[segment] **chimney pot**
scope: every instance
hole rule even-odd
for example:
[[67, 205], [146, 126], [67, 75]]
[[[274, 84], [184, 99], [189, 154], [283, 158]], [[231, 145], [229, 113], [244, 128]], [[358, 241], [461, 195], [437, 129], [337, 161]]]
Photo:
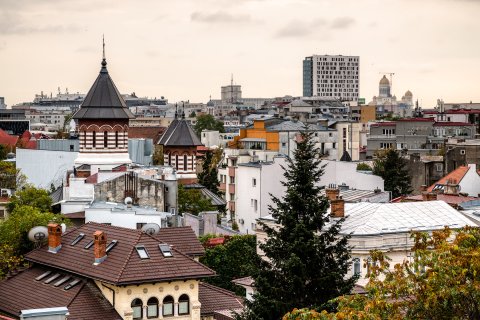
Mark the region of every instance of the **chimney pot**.
[[49, 247], [48, 251], [52, 253], [56, 253], [60, 250], [62, 245], [61, 246], [62, 226], [56, 223], [51, 223], [49, 224], [48, 225], [48, 247]]
[[98, 265], [99, 264], [105, 260], [107, 256], [106, 253], [106, 243], [107, 241], [106, 236], [107, 236], [105, 232], [96, 230], [94, 233], [94, 252], [95, 260], [94, 265]]
[[344, 199], [340, 196], [337, 196], [336, 199], [332, 200], [331, 201], [331, 213], [330, 215], [335, 218], [343, 218], [345, 214], [344, 211], [345, 211], [344, 206], [345, 208], [345, 203]]

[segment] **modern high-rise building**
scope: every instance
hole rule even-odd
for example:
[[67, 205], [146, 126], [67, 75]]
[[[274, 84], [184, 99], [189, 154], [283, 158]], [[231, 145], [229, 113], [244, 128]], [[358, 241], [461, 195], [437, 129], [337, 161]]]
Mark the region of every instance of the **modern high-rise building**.
[[359, 72], [360, 62], [359, 56], [325, 55], [315, 55], [308, 57], [303, 60], [303, 96], [308, 97], [314, 96], [338, 99], [342, 101], [357, 101], [359, 96]]

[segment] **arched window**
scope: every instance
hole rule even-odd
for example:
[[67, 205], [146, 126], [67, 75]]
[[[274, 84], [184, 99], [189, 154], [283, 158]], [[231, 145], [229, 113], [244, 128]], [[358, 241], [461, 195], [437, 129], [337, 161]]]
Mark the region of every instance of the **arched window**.
[[92, 133], [93, 134], [92, 141], [92, 145], [94, 149], [96, 146], [96, 133], [94, 130]]
[[158, 316], [158, 299], [154, 297], [153, 297], [149, 299], [147, 303], [147, 318], [157, 318]]
[[172, 160], [171, 153], [169, 153], [168, 156], [168, 165], [172, 166], [170, 165], [172, 165]]
[[187, 165], [188, 161], [187, 159], [187, 155], [185, 154], [183, 158], [183, 160], [184, 164], [183, 162], [184, 171], [187, 171], [188, 170]]
[[184, 315], [189, 314], [189, 299], [188, 295], [184, 294], [179, 297], [178, 314], [180, 315]]
[[83, 136], [83, 145], [85, 149], [87, 145], [87, 133], [86, 131], [82, 132], [84, 133]]
[[106, 131], [104, 131], [104, 148], [107, 148], [108, 144], [108, 132]]
[[132, 301], [131, 306], [133, 314], [133, 319], [142, 319], [143, 317], [143, 304], [141, 299], [140, 299], [137, 298]]
[[118, 148], [118, 131], [115, 131], [115, 147]]
[[163, 316], [173, 316], [174, 312], [173, 308], [174, 304], [174, 300], [172, 296], [167, 296], [163, 299], [163, 303], [162, 312]]
[[175, 166], [178, 171], [179, 168], [178, 164], [179, 156], [178, 155], [175, 155]]
[[191, 170], [194, 171], [195, 171], [195, 166], [194, 168], [195, 164], [194, 155], [191, 156], [192, 163]]
[[354, 273], [355, 275], [360, 274], [361, 270], [360, 272], [360, 260], [359, 258], [355, 258], [353, 261]]

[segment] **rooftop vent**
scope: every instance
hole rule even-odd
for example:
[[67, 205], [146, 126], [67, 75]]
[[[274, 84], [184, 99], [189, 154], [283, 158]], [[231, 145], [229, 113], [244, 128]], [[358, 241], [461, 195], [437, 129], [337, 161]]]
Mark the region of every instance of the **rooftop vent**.
[[35, 280], [39, 281], [43, 279], [52, 273], [52, 271], [46, 271], [46, 272], [35, 278]]
[[64, 287], [64, 290], [68, 290], [72, 288], [76, 285], [82, 281], [80, 279], [76, 279], [72, 281]]
[[72, 277], [70, 276], [66, 276], [64, 277], [55, 283], [54, 284], [53, 286], [56, 287], [58, 287], [67, 281]]
[[59, 273], [57, 273], [55, 274], [43, 282], [46, 284], [48, 284], [59, 277], [60, 277], [61, 274]]

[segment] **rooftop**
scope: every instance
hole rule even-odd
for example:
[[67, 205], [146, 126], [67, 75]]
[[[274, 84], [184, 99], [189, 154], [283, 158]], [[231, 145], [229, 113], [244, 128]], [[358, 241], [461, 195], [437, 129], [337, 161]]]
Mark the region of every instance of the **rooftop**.
[[201, 146], [203, 145], [198, 137], [187, 121], [184, 119], [175, 119], [169, 126], [167, 130], [163, 134], [159, 140], [157, 144], [165, 146]]
[[430, 186], [427, 190], [429, 192], [433, 191], [438, 185], [445, 185], [448, 183], [447, 182], [451, 181], [458, 184], [463, 178], [469, 169], [469, 167], [467, 166], [461, 166], [456, 169], [445, 176]]
[[[77, 275], [118, 285], [134, 284], [185, 279], [191, 279], [207, 277], [214, 275], [213, 271], [182, 253], [174, 247], [171, 249], [174, 257], [164, 257], [159, 248], [159, 244], [165, 244], [161, 236], [154, 237], [136, 230], [90, 222], [67, 232], [62, 235], [60, 251], [55, 254], [48, 252], [48, 244], [25, 255], [26, 260], [40, 264], [68, 271]], [[93, 249], [84, 249], [85, 245], [93, 239], [93, 233], [98, 230], [105, 232], [107, 237], [107, 243], [117, 239], [117, 244], [108, 253], [108, 257], [98, 265], [93, 266], [94, 258]], [[143, 245], [149, 255], [149, 259], [141, 259], [134, 250], [137, 245]], [[87, 235], [74, 245], [70, 244], [81, 233]]]
[[199, 286], [199, 300], [202, 306], [201, 309], [201, 316], [211, 315], [215, 312], [226, 310], [239, 310], [243, 309], [243, 298], [235, 295], [233, 292], [202, 282], [201, 282]]

